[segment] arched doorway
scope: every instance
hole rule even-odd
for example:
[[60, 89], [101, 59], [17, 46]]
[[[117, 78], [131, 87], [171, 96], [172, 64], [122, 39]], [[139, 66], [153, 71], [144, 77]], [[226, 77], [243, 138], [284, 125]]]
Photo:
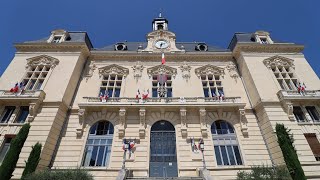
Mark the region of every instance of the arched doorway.
[[162, 120], [157, 122], [152, 126], [150, 136], [150, 164], [149, 171], [150, 177], [178, 177], [177, 162], [176, 145], [175, 128], [171, 123], [167, 121]]

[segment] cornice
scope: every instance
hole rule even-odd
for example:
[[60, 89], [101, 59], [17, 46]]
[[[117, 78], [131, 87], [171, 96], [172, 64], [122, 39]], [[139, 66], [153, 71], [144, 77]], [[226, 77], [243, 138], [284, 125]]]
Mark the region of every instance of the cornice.
[[300, 53], [303, 51], [304, 47], [303, 45], [291, 44], [284, 44], [286, 43], [280, 44], [264, 44], [246, 43], [238, 43], [235, 47], [232, 53], [237, 59], [239, 57], [241, 52], [262, 53]]
[[[140, 61], [157, 60], [161, 59], [161, 53], [157, 53], [125, 52], [95, 51], [91, 51], [91, 53], [89, 57], [90, 60], [106, 60], [104, 59], [113, 60], [130, 60], [135, 61], [139, 60]], [[207, 52], [203, 53], [191, 52], [190, 53], [186, 52], [187, 53], [171, 53], [165, 54], [166, 60], [169, 61], [193, 61], [208, 60], [212, 61], [213, 60], [227, 60], [225, 61], [233, 60], [233, 57], [231, 52]]]
[[14, 45], [17, 50], [17, 52], [78, 52], [80, 51], [88, 54], [89, 56], [90, 51], [86, 44], [84, 43], [73, 43], [70, 42], [66, 43], [18, 43], [14, 44]]

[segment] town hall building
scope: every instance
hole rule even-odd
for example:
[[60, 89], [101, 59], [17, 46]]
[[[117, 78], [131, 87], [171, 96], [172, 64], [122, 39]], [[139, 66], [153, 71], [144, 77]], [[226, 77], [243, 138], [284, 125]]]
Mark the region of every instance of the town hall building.
[[15, 44], [16, 54], [0, 79], [0, 164], [9, 148], [11, 139], [16, 135], [23, 124], [30, 123], [30, 132], [22, 150], [12, 179], [20, 179], [32, 146], [38, 141], [43, 145], [38, 169], [48, 168], [57, 169], [84, 168], [97, 179], [115, 179], [120, 177], [123, 169], [127, 178], [156, 177], [211, 177], [215, 179], [236, 179], [237, 172], [248, 170], [255, 165], [277, 165], [285, 163], [275, 132], [276, 123], [282, 123], [292, 131], [299, 160], [308, 179], [320, 179], [320, 153], [320, 83], [319, 78], [307, 61], [302, 53], [305, 46], [276, 40], [266, 31], [258, 31], [251, 33], [234, 33], [228, 48], [219, 48], [203, 42], [180, 42], [176, 40], [179, 35], [172, 32], [167, 19], [160, 15], [152, 21], [152, 29], [141, 42], [119, 42], [100, 48], [94, 47], [87, 33], [78, 31], [55, 30], [42, 39]]

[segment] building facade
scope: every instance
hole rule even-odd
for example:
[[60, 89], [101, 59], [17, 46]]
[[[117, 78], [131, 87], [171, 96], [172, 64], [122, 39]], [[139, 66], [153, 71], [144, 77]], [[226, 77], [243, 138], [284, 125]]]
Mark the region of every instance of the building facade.
[[282, 123], [292, 131], [295, 140], [294, 145], [306, 176], [310, 179], [319, 179], [320, 153], [319, 149], [320, 125], [320, 80], [303, 55], [303, 46], [274, 40], [268, 32], [260, 31], [253, 33], [235, 33], [227, 49], [223, 49], [200, 42], [176, 42], [176, 35], [169, 30], [168, 20], [160, 16], [152, 21], [152, 30], [143, 42], [120, 42], [101, 48], [94, 48], [86, 32], [74, 32], [63, 30], [53, 30], [48, 37], [38, 40], [14, 44], [17, 51], [12, 61], [0, 79], [0, 151], [0, 161], [2, 161], [10, 145], [11, 140], [25, 122], [31, 124], [30, 132], [22, 150], [12, 179], [19, 179], [24, 168], [32, 146], [37, 142], [42, 143], [43, 147], [38, 169], [46, 168], [63, 169], [82, 167], [88, 170], [97, 179], [116, 179], [122, 167], [127, 169], [130, 177], [197, 177], [202, 168], [206, 168], [211, 176], [217, 179], [235, 179], [238, 171], [248, 170], [255, 165], [275, 165], [284, 163], [283, 157], [275, 132], [275, 123]]

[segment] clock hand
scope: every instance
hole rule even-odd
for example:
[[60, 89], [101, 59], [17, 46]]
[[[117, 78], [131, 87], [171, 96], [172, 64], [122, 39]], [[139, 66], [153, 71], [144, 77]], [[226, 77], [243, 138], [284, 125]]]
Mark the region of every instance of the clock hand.
[[163, 43], [161, 41], [160, 46], [161, 48], [163, 44]]

